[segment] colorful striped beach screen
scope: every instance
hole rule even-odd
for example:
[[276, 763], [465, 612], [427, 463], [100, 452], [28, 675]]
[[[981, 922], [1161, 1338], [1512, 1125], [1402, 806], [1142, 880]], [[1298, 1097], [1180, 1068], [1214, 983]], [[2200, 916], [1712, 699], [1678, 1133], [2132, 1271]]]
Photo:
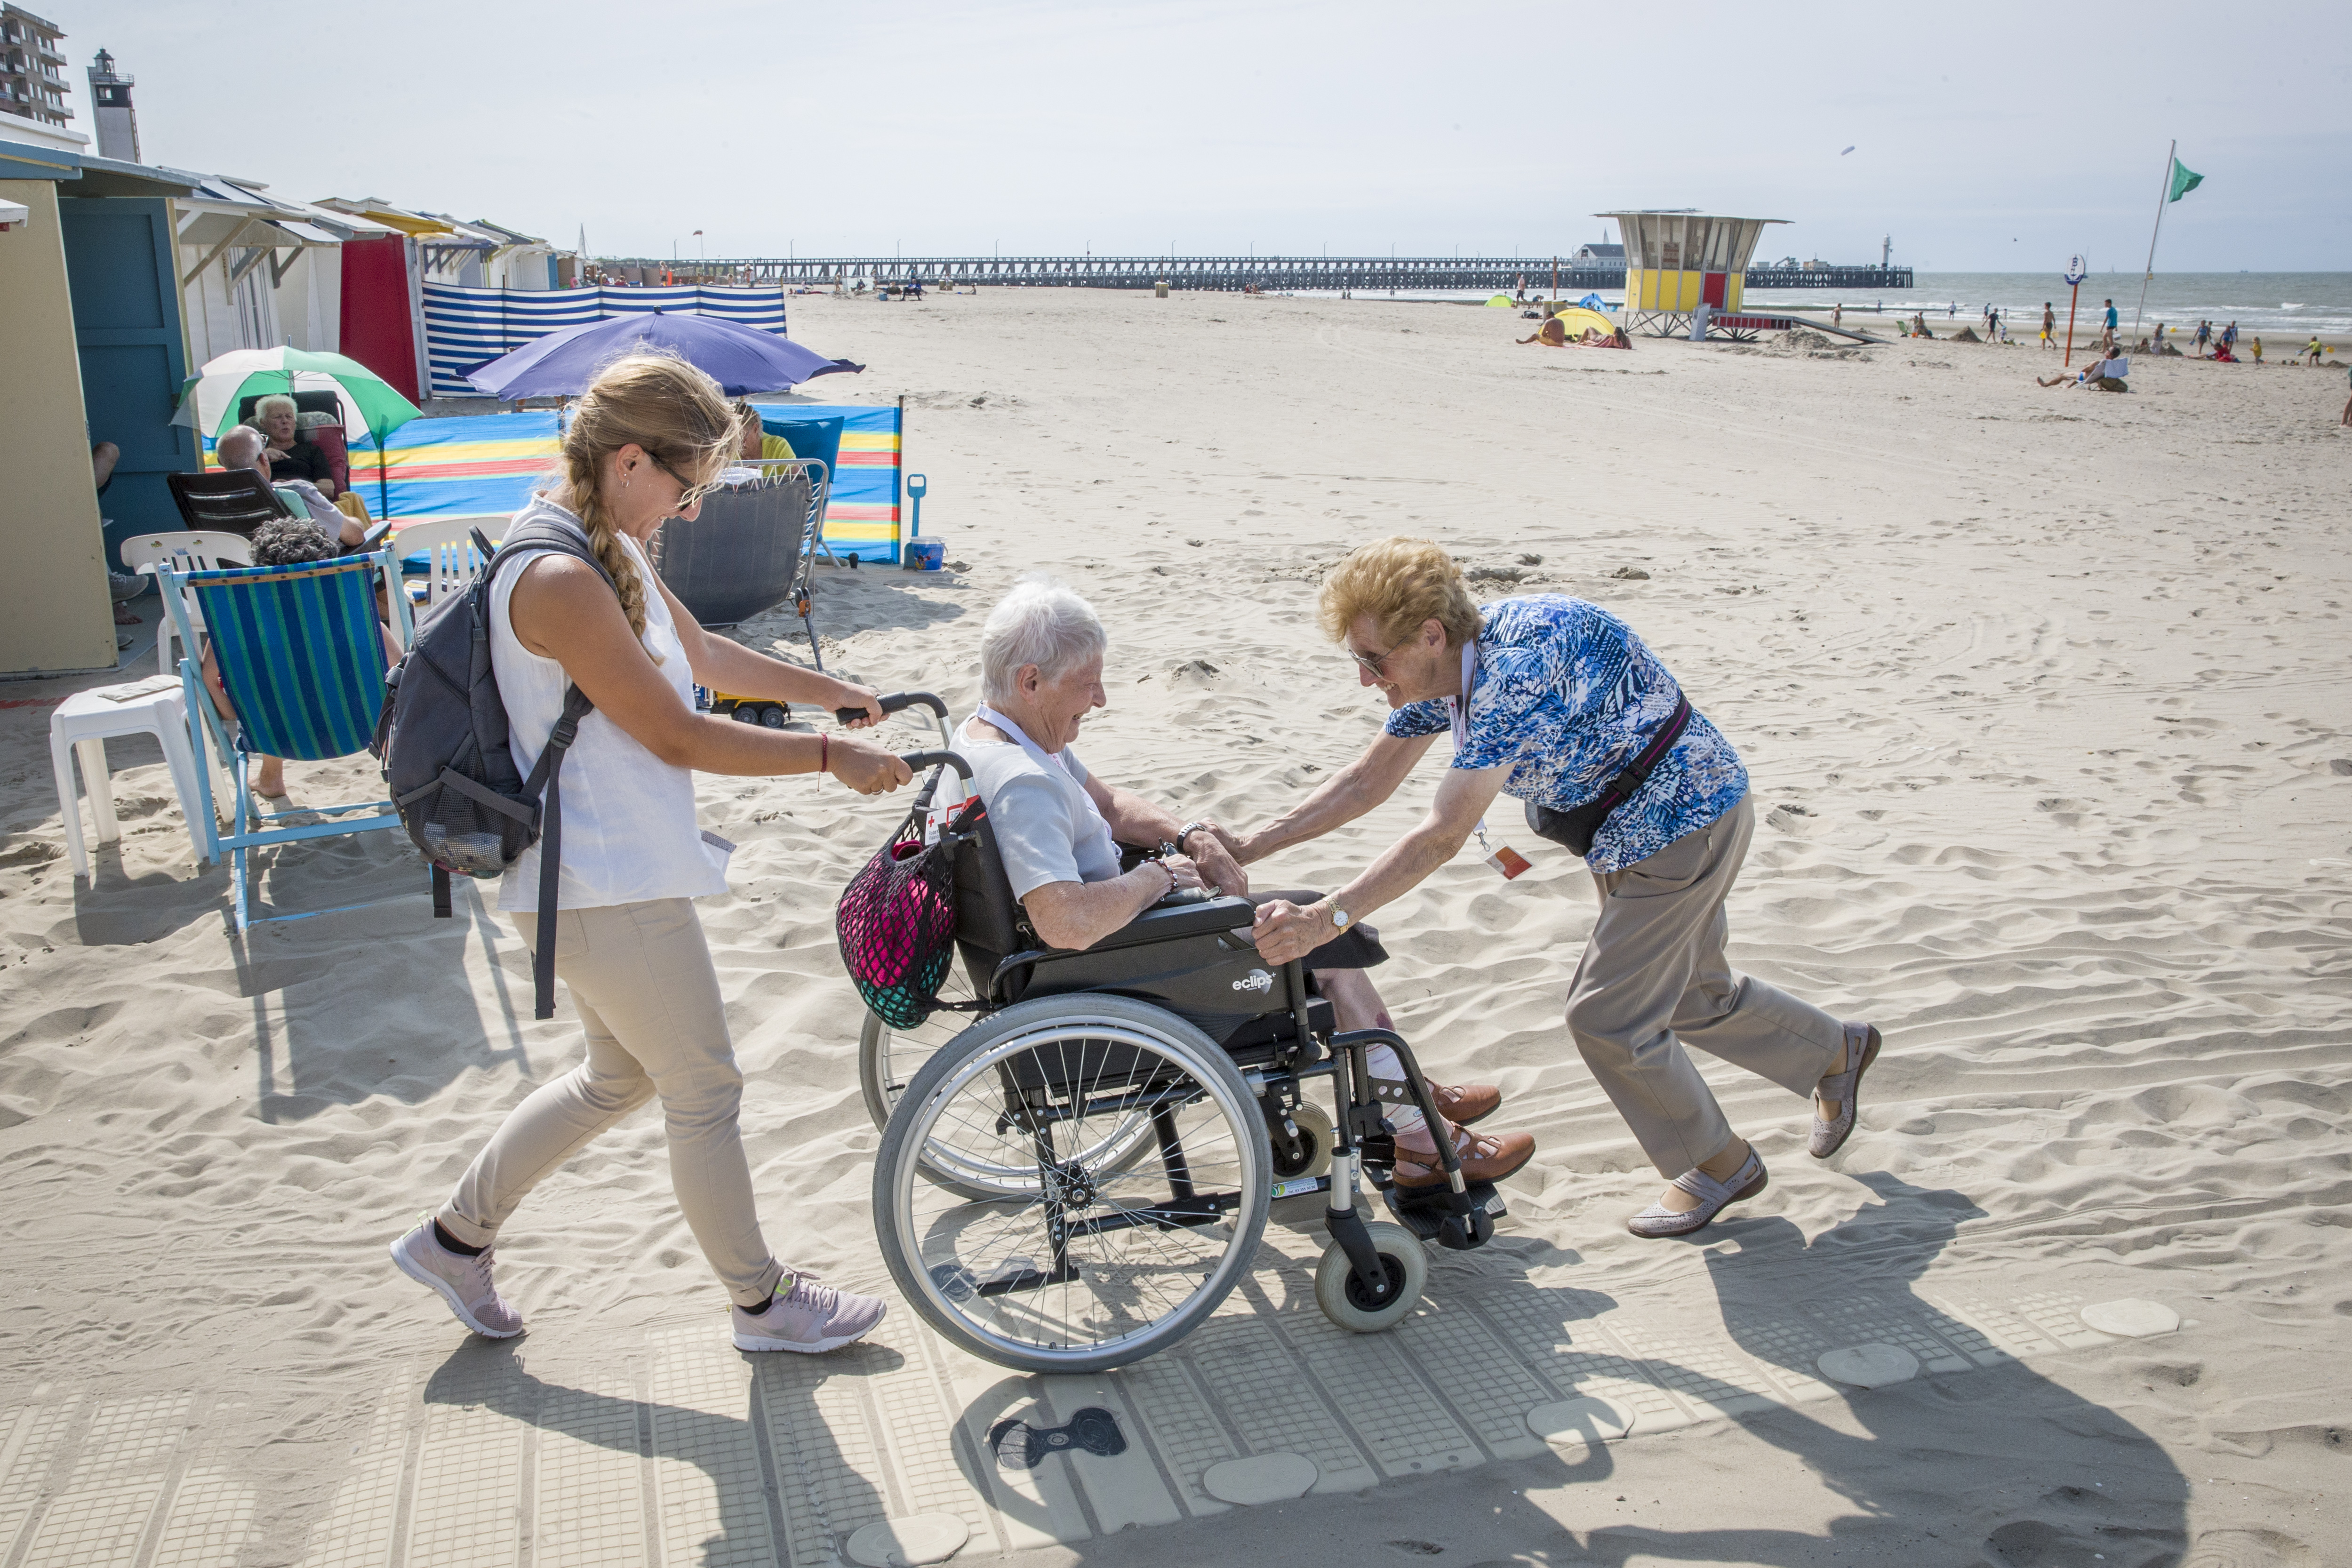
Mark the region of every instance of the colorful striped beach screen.
[[[413, 420], [392, 434], [387, 448], [389, 517], [402, 523], [435, 517], [509, 513], [522, 507], [535, 483], [554, 471], [558, 461], [558, 416], [552, 411]], [[897, 406], [757, 404], [766, 427], [792, 441], [797, 455], [827, 460], [834, 473], [824, 537], [837, 558], [896, 563], [902, 537], [901, 412]], [[353, 481], [373, 500], [375, 453], [364, 442], [352, 453]], [[824, 437], [838, 422], [837, 447], [828, 449]]]
[[[901, 544], [902, 411], [897, 406], [824, 405], [798, 404], [765, 404], [755, 402], [765, 427], [793, 443], [796, 456], [827, 460], [832, 469], [832, 491], [824, 530], [824, 540], [835, 557], [845, 560], [853, 553], [864, 561], [897, 563]], [[827, 426], [840, 421], [837, 450], [828, 452], [820, 442], [810, 444], [798, 426]]]
[[434, 397], [477, 397], [481, 393], [464, 378], [466, 373], [550, 332], [594, 321], [661, 310], [717, 316], [782, 335], [786, 331], [784, 297], [781, 286], [757, 289], [690, 286], [647, 288], [598, 287], [540, 290], [475, 289], [427, 283], [422, 290]]

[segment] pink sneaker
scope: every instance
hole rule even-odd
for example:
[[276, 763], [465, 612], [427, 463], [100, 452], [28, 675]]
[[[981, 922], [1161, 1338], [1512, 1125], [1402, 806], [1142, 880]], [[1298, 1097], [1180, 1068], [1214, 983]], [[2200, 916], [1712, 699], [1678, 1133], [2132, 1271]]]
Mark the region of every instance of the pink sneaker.
[[748, 1352], [786, 1351], [814, 1354], [847, 1345], [872, 1331], [887, 1314], [887, 1302], [879, 1298], [858, 1295], [823, 1285], [804, 1273], [793, 1277], [788, 1289], [779, 1289], [764, 1313], [752, 1314], [737, 1306], [732, 1310], [733, 1342], [738, 1350]]
[[496, 1292], [491, 1277], [494, 1249], [487, 1248], [472, 1258], [453, 1252], [442, 1246], [436, 1236], [432, 1217], [428, 1216], [389, 1247], [392, 1260], [408, 1277], [436, 1290], [447, 1302], [456, 1317], [474, 1332], [494, 1339], [514, 1337], [523, 1331], [522, 1316]]

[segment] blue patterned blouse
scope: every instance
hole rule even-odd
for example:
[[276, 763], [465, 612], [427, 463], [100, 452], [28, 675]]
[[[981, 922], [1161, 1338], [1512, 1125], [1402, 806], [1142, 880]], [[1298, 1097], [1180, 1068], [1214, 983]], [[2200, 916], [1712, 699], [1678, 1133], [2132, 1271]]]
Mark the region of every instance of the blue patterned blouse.
[[[1591, 802], [1673, 714], [1681, 689], [1663, 664], [1622, 619], [1594, 605], [1565, 595], [1542, 595], [1498, 600], [1483, 607], [1465, 745], [1458, 749], [1452, 766], [1474, 771], [1509, 765], [1503, 793], [1563, 811]], [[1611, 872], [1646, 858], [1687, 833], [1713, 822], [1738, 804], [1748, 789], [1747, 771], [1730, 744], [1704, 716], [1695, 712], [1679, 740], [1635, 795], [1614, 810], [1596, 837], [1586, 863], [1595, 871]], [[1386, 732], [1402, 738], [1444, 733], [1453, 726], [1448, 700], [1442, 698], [1408, 705], [1390, 714]]]

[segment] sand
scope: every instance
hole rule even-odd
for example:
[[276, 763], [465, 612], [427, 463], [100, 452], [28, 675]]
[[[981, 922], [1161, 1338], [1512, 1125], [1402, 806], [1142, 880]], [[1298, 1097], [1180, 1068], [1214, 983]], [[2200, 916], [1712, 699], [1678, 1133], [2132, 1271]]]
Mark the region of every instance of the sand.
[[[1090, 765], [1179, 809], [1254, 825], [1357, 751], [1379, 710], [1310, 622], [1318, 572], [1353, 542], [1397, 531], [1441, 539], [1494, 591], [1570, 592], [1627, 616], [1749, 763], [1759, 831], [1730, 915], [1737, 962], [1887, 1034], [1856, 1136], [1829, 1165], [1805, 1157], [1803, 1104], [1759, 1080], [1709, 1071], [1774, 1173], [1770, 1191], [1693, 1245], [1635, 1242], [1620, 1223], [1657, 1184], [1563, 1036], [1559, 1006], [1593, 900], [1581, 868], [1498, 816], [1537, 870], [1507, 887], [1470, 851], [1376, 920], [1397, 959], [1378, 976], [1402, 1027], [1440, 1078], [1494, 1080], [1540, 1144], [1492, 1249], [1435, 1260], [1427, 1309], [1398, 1336], [1341, 1342], [1300, 1292], [1321, 1239], [1312, 1213], [1280, 1212], [1254, 1284], [1164, 1368], [1062, 1389], [952, 1358], [899, 1308], [875, 1346], [835, 1363], [749, 1366], [725, 1349], [722, 1302], [669, 1198], [657, 1118], [643, 1112], [539, 1190], [501, 1241], [499, 1271], [530, 1334], [489, 1347], [386, 1265], [383, 1243], [436, 1202], [508, 1106], [576, 1057], [576, 1025], [529, 1021], [527, 953], [477, 898], [435, 922], [415, 863], [385, 835], [281, 853], [265, 885], [279, 909], [366, 908], [230, 935], [223, 869], [197, 868], [152, 744], [116, 743], [121, 839], [79, 886], [67, 869], [45, 739], [50, 682], [0, 686], [0, 1563], [666, 1563], [827, 1561], [883, 1516], [963, 1518], [961, 1556], [1057, 1562], [2320, 1563], [2341, 1556], [2352, 1312], [2352, 1061], [2347, 1053], [2352, 727], [2341, 500], [2352, 467], [2340, 373], [2142, 361], [2125, 396], [2035, 388], [2058, 358], [2025, 345], [1519, 347], [1517, 312], [1390, 302], [1003, 291], [911, 304], [795, 299], [795, 337], [875, 368], [811, 388], [817, 400], [907, 398], [908, 458], [956, 571], [822, 573], [818, 616], [831, 668], [970, 704], [983, 613], [1020, 571], [1054, 569], [1093, 598], [1111, 631], [1110, 701], [1079, 742]], [[748, 1081], [743, 1128], [777, 1251], [842, 1281], [877, 1287], [852, 995], [833, 951], [831, 901], [896, 810], [802, 781], [705, 781], [703, 824], [739, 843], [730, 895], [703, 904]], [[992, 1473], [977, 1438], [997, 1414], [1068, 1415], [1092, 1398], [1144, 1437], [1123, 1469]], [[1263, 867], [1264, 885], [1336, 885], [1415, 816], [1435, 763], [1378, 814]], [[1194, 1461], [1306, 1446], [1324, 1481], [1304, 1500], [1229, 1513], [1200, 1490]], [[1639, 1416], [1622, 1439], [1547, 1446], [1516, 1413], [1596, 1394]], [[1819, 1354], [1890, 1342], [1921, 1369], [1887, 1387], [1823, 1380]], [[358, 799], [373, 781], [364, 761], [290, 769], [298, 800]], [[2080, 1309], [2152, 1300], [2181, 1325], [2149, 1339], [2099, 1333]], [[1255, 1437], [1234, 1369], [1306, 1422], [1291, 1441]], [[1168, 1424], [1180, 1384], [1213, 1409], [1191, 1447]], [[741, 634], [790, 649], [781, 618]]]

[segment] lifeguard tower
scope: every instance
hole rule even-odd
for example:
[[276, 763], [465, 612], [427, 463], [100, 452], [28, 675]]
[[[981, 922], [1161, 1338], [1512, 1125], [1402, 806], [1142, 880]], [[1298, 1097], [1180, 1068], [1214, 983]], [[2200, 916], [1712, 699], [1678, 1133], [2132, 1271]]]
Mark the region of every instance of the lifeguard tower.
[[1652, 209], [1597, 214], [1618, 222], [1626, 256], [1624, 328], [1663, 337], [1688, 331], [1695, 313], [1703, 302], [1715, 313], [1736, 313], [1741, 309], [1745, 273], [1764, 226], [1787, 220], [1703, 215], [1688, 209]]

